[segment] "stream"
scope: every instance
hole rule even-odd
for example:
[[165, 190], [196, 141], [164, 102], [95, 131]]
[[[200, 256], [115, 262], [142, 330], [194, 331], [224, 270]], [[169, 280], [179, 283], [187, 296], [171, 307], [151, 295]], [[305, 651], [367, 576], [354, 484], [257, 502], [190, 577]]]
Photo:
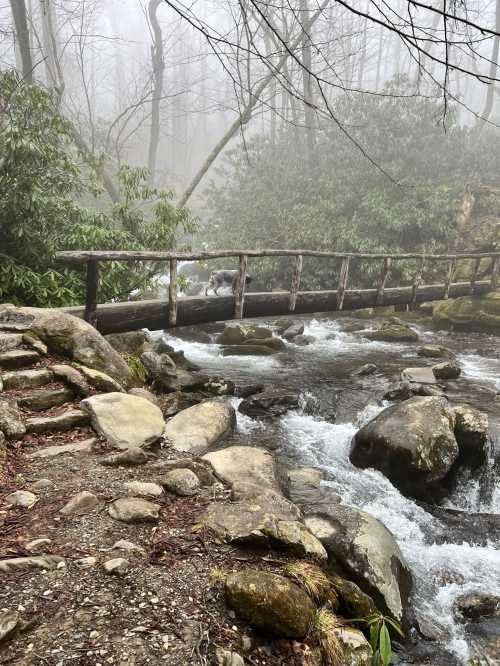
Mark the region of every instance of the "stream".
[[[378, 518], [392, 531], [414, 575], [415, 585], [413, 604], [421, 630], [442, 653], [430, 662], [436, 666], [468, 664], [473, 655], [464, 625], [455, 620], [452, 609], [455, 598], [467, 592], [477, 591], [500, 595], [500, 542], [498, 530], [487, 533], [481, 527], [481, 515], [473, 519], [482, 537], [463, 529], [443, 529], [443, 522], [421, 505], [405, 497], [379, 471], [358, 469], [350, 463], [348, 456], [350, 442], [357, 429], [390, 404], [381, 398], [404, 367], [432, 365], [433, 360], [417, 357], [415, 344], [371, 342], [358, 333], [342, 332], [343, 320], [335, 316], [319, 316], [315, 318], [303, 318], [307, 335], [315, 336], [315, 341], [304, 348], [288, 343], [287, 350], [270, 357], [221, 357], [219, 345], [192, 342], [166, 334], [166, 340], [209, 374], [224, 376], [240, 385], [260, 383], [278, 385], [299, 390], [309, 405], [308, 411], [293, 411], [274, 421], [260, 422], [238, 413], [237, 443], [251, 443], [273, 449], [286, 465], [318, 467], [323, 470], [325, 482], [341, 496], [343, 503], [358, 507]], [[492, 444], [489, 459], [483, 468], [475, 472], [464, 472], [455, 489], [442, 506], [464, 514], [500, 514], [500, 452], [497, 444], [500, 432], [500, 370], [500, 348], [498, 338], [482, 333], [450, 333], [432, 330], [427, 319], [412, 322], [420, 336], [420, 344], [441, 344], [455, 352], [462, 369], [461, 379], [447, 383], [447, 394], [452, 403], [466, 402], [489, 413]], [[377, 364], [378, 373], [365, 377], [353, 377], [352, 373], [365, 363]], [[374, 320], [364, 320], [367, 328], [374, 328]], [[484, 665], [500, 662], [476, 661]], [[235, 408], [240, 400], [231, 398]], [[399, 664], [414, 663], [410, 659]]]

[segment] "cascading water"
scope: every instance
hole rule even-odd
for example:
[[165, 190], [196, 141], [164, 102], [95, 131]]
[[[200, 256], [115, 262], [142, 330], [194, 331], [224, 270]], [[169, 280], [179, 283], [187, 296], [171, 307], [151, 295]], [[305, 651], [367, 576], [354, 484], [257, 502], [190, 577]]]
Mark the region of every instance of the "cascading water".
[[[218, 346], [193, 343], [173, 338], [167, 340], [208, 371], [230, 378], [241, 384], [258, 382], [286, 385], [313, 396], [318, 404], [313, 416], [302, 411], [290, 412], [276, 422], [261, 423], [238, 414], [239, 437], [274, 449], [286, 460], [298, 464], [316, 466], [324, 471], [325, 482], [341, 497], [343, 503], [359, 507], [382, 521], [394, 534], [415, 578], [414, 608], [422, 629], [426, 629], [455, 656], [457, 664], [467, 664], [472, 656], [463, 625], [456, 621], [453, 611], [453, 603], [460, 594], [477, 591], [500, 595], [500, 552], [494, 542], [478, 545], [463, 539], [458, 543], [443, 538], [443, 525], [420, 505], [404, 496], [378, 471], [358, 469], [351, 464], [348, 457], [350, 442], [359, 427], [379, 413], [387, 404], [381, 398], [389, 384], [397, 378], [401, 369], [409, 365], [424, 365], [411, 345], [371, 342], [356, 334], [343, 333], [337, 321], [324, 319], [308, 321], [305, 333], [316, 338], [308, 347], [289, 346], [288, 351], [273, 357], [221, 357]], [[479, 348], [458, 356], [464, 375], [450, 391], [450, 400], [465, 401], [488, 412], [494, 442], [500, 429], [494, 396], [500, 385], [500, 360], [497, 356], [495, 339], [475, 334], [471, 341]], [[464, 473], [445, 506], [467, 512], [497, 514], [500, 510], [500, 491], [496, 486], [495, 456], [499, 454], [493, 445], [487, 464], [480, 475]], [[459, 336], [420, 331], [422, 341], [443, 343], [458, 352], [465, 341]], [[377, 364], [381, 374], [364, 378], [352, 377], [353, 370], [368, 362]], [[335, 422], [321, 414], [331, 414], [333, 406], [337, 414]]]

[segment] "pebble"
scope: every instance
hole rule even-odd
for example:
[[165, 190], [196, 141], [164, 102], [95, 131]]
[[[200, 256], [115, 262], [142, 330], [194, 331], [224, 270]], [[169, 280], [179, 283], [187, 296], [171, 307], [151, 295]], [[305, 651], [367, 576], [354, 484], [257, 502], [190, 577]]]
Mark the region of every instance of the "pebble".
[[92, 556], [89, 556], [76, 560], [76, 564], [77, 564], [83, 567], [90, 567], [95, 566], [97, 562], [97, 558]]
[[112, 546], [111, 550], [122, 550], [130, 552], [136, 552], [145, 555], [146, 553], [145, 549], [137, 545], [132, 542], [125, 540], [119, 540]]
[[136, 481], [125, 482], [124, 486], [128, 494], [134, 496], [158, 497], [163, 495], [163, 488], [159, 485], [155, 483]]
[[74, 496], [59, 512], [65, 515], [81, 515], [89, 512], [95, 509], [99, 504], [99, 500], [94, 494], [87, 491], [82, 491]]
[[5, 501], [9, 504], [13, 506], [24, 508], [30, 508], [38, 501], [38, 497], [34, 494], [28, 491], [15, 491], [5, 497]]
[[109, 574], [121, 576], [125, 575], [129, 568], [129, 563], [127, 559], [121, 558], [115, 558], [105, 562], [103, 566], [104, 570]]

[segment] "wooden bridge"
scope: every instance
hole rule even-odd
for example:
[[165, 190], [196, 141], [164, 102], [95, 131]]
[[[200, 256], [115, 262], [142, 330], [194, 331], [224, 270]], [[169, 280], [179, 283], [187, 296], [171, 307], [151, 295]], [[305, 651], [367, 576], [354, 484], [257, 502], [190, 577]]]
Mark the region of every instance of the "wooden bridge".
[[[86, 266], [87, 286], [85, 307], [67, 308], [68, 312], [83, 317], [104, 333], [121, 332], [144, 328], [155, 330], [224, 320], [285, 315], [291, 313], [304, 314], [394, 305], [407, 305], [483, 293], [496, 289], [500, 262], [500, 252], [452, 254], [448, 255], [428, 254], [367, 254], [301, 250], [273, 250], [200, 252], [195, 254], [163, 252], [77, 251], [57, 253], [57, 260], [76, 267]], [[99, 279], [99, 266], [100, 262], [161, 262], [169, 266], [170, 278], [167, 300], [131, 301], [98, 305]], [[237, 285], [233, 296], [188, 297], [178, 298], [178, 261], [202, 261], [238, 257], [239, 269]], [[293, 264], [293, 272], [289, 291], [246, 293], [246, 280], [249, 258], [289, 256]], [[322, 258], [332, 262], [332, 277], [338, 272], [335, 289], [316, 291], [300, 291], [304, 257]], [[349, 270], [356, 261], [373, 269], [373, 262], [380, 263], [380, 272], [373, 287], [359, 289], [349, 288]], [[397, 262], [415, 262], [415, 270], [411, 283], [405, 286], [388, 286], [392, 270]], [[473, 266], [468, 281], [453, 281], [463, 261]], [[425, 272], [442, 275], [440, 283], [424, 284]]]

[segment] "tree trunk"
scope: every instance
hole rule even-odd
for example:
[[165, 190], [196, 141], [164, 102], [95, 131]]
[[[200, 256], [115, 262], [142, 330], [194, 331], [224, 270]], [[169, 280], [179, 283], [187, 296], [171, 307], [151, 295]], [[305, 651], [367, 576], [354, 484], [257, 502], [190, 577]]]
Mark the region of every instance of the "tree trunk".
[[[500, 37], [496, 34], [493, 40], [493, 45], [490, 68], [489, 76], [494, 79], [497, 75], [498, 62], [499, 58]], [[484, 110], [483, 109], [482, 117], [488, 121], [493, 109], [495, 88], [495, 84], [492, 80], [488, 86]], [[500, 0], [496, 0], [496, 12], [495, 29], [498, 34], [500, 31]]]
[[150, 0], [148, 8], [149, 18], [153, 32], [153, 44], [151, 47], [151, 59], [153, 74], [153, 92], [151, 106], [151, 121], [148, 154], [148, 167], [151, 182], [153, 182], [155, 177], [157, 159], [157, 155], [160, 133], [160, 105], [163, 92], [163, 79], [165, 67], [163, 52], [163, 41], [161, 28], [157, 16], [158, 7], [162, 4], [162, 0]]
[[[178, 204], [179, 208], [184, 207], [192, 195], [194, 191], [210, 168], [213, 163], [235, 134], [250, 120], [253, 110], [257, 104], [263, 92], [273, 80], [276, 74], [280, 72], [284, 67], [290, 55], [300, 44], [303, 38], [302, 32], [288, 45], [288, 49], [277, 62], [273, 71], [266, 76], [252, 93], [246, 105], [237, 118], [231, 125], [219, 142], [215, 146], [205, 161], [180, 199]], [[328, 4], [329, 0], [324, 0], [310, 20], [310, 26], [312, 26]]]
[[315, 117], [313, 107], [312, 77], [311, 76], [312, 64], [311, 35], [312, 25], [309, 16], [309, 9], [307, 0], [300, 0], [300, 19], [302, 31], [302, 67], [304, 110], [307, 152], [308, 160], [312, 163], [314, 156], [314, 147], [315, 143], [314, 124]]
[[25, 0], [10, 0], [15, 29], [21, 62], [23, 79], [28, 83], [33, 83], [33, 64], [30, 46], [30, 40], [29, 33]]

